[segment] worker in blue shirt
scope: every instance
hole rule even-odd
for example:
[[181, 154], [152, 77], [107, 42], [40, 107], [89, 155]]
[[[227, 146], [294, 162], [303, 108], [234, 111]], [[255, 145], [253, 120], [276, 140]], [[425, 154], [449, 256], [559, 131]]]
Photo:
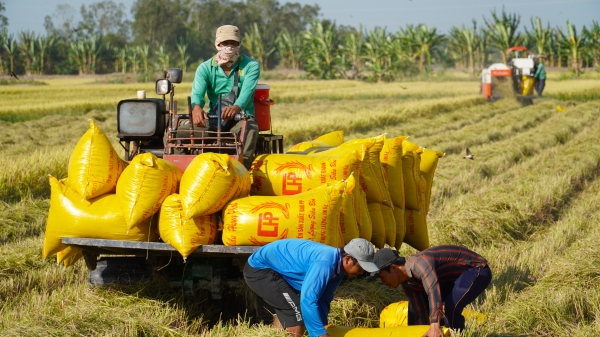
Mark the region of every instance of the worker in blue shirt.
[[372, 261], [374, 256], [373, 246], [365, 239], [357, 238], [352, 240], [343, 248], [336, 248], [312, 241], [297, 239], [289, 239], [277, 240], [262, 247], [251, 255], [244, 269], [244, 278], [249, 287], [268, 304], [275, 309], [276, 317], [274, 326], [283, 328], [294, 337], [302, 337], [305, 327], [310, 336], [328, 336], [325, 327], [330, 308], [330, 303], [333, 299], [335, 290], [345, 276], [353, 278], [365, 272], [374, 272], [378, 270]]

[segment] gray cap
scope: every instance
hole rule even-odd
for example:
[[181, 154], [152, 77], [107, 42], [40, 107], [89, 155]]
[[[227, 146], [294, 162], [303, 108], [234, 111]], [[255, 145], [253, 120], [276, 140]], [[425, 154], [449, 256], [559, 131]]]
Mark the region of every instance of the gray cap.
[[371, 273], [379, 270], [378, 269], [377, 266], [372, 262], [375, 254], [374, 249], [370, 242], [362, 238], [354, 238], [344, 247], [344, 251], [349, 255], [357, 260], [360, 265], [366, 272]]

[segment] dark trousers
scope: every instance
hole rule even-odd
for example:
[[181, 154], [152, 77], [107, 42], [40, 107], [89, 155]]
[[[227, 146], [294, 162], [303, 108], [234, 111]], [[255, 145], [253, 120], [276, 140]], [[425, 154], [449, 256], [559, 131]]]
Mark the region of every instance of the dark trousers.
[[[465, 329], [465, 319], [462, 313], [463, 309], [469, 304], [473, 302], [487, 287], [491, 281], [492, 275], [490, 268], [486, 266], [483, 268], [471, 268], [465, 271], [455, 280], [454, 284], [440, 284], [444, 305], [444, 310], [447, 327], [455, 329]], [[421, 318], [412, 304], [409, 300], [408, 317], [408, 325], [423, 324], [429, 319], [425, 315], [429, 316], [429, 311], [423, 313]], [[426, 293], [423, 292], [422, 303], [428, 303]]]
[[545, 83], [546, 79], [537, 79], [535, 83], [535, 89], [539, 97], [543, 96], [542, 95], [542, 93], [545, 87]]

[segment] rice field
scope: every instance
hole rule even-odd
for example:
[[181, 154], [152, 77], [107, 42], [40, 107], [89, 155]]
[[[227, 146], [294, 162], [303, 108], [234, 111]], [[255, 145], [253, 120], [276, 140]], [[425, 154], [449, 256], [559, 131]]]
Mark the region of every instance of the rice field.
[[[479, 81], [465, 78], [373, 84], [348, 81], [264, 81], [271, 86], [273, 132], [285, 135], [286, 147], [334, 130], [343, 130], [347, 139], [387, 134], [391, 136], [408, 135], [415, 144], [447, 153], [438, 164], [433, 186], [428, 224], [431, 244], [461, 244], [484, 255], [490, 263], [494, 276], [491, 286], [470, 308], [488, 316], [483, 324], [470, 324], [461, 336], [591, 336], [600, 334], [600, 99], [600, 80], [590, 76], [575, 81], [550, 73], [544, 97], [525, 107], [510, 98], [492, 103], [479, 98]], [[144, 89], [153, 98], [154, 83], [126, 84], [101, 84], [93, 78], [37, 79], [47, 85], [25, 86], [0, 86], [4, 103], [0, 109], [0, 260], [0, 329], [2, 336], [285, 336], [282, 332], [256, 322], [251, 311], [245, 312], [236, 295], [217, 302], [203, 298], [190, 299], [158, 282], [146, 286], [104, 289], [87, 287], [87, 270], [82, 260], [68, 270], [57, 265], [53, 259], [41, 260], [41, 247], [49, 200], [48, 174], [65, 177], [69, 155], [81, 135], [88, 129], [88, 119], [94, 119], [119, 151], [116, 136], [116, 105], [119, 99], [135, 97], [136, 90]], [[355, 279], [341, 286], [333, 303], [330, 324], [378, 327], [379, 312], [388, 304], [404, 299], [401, 291]], [[183, 109], [192, 84], [183, 82], [176, 90], [179, 106]], [[466, 146], [475, 154], [475, 160], [463, 160]], [[413, 254], [411, 247], [402, 247], [402, 254]]]

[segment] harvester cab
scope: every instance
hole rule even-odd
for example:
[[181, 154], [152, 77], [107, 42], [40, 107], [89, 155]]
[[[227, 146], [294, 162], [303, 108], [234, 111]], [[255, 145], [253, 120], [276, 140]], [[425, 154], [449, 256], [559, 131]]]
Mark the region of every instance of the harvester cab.
[[496, 63], [482, 70], [481, 79], [481, 94], [487, 99], [491, 101], [510, 96], [514, 96], [518, 99], [527, 103], [531, 103], [531, 99], [535, 97], [533, 94], [534, 78], [536, 67], [535, 59], [536, 55], [528, 54], [528, 50], [522, 46], [517, 46], [508, 49], [506, 52], [507, 58], [507, 64], [501, 63]]

